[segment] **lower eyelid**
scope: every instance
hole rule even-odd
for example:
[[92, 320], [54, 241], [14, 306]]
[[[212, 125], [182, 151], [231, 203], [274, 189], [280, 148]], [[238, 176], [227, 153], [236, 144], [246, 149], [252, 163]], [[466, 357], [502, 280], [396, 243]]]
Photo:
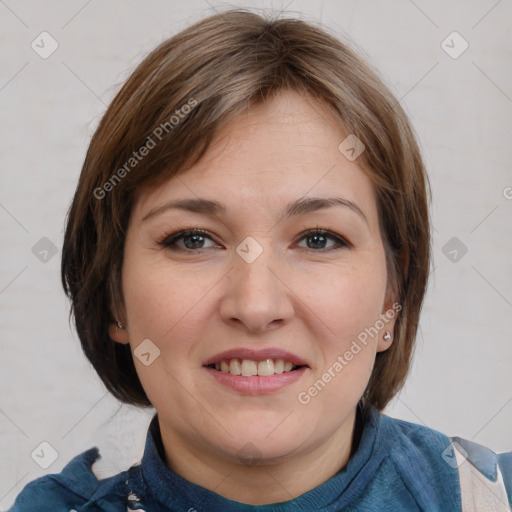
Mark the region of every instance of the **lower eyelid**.
[[[334, 250], [349, 247], [349, 244], [344, 238], [333, 235], [327, 234], [322, 234], [322, 236], [335, 242], [335, 245], [327, 248], [315, 250], [316, 249], [311, 249], [307, 247], [300, 247], [304, 249], [315, 252], [327, 252], [331, 250]], [[313, 234], [305, 235], [299, 238], [299, 242], [309, 237], [314, 236], [314, 232]]]
[[194, 236], [199, 235], [204, 238], [207, 239], [216, 244], [216, 243], [211, 236], [204, 233], [195, 232], [191, 233], [179, 233], [179, 232], [166, 237], [161, 241], [157, 243], [165, 248], [180, 250], [188, 252], [199, 252], [206, 249], [205, 248], [195, 249], [189, 249], [185, 248], [177, 247], [176, 243], [180, 240]]
[[[177, 232], [166, 237], [157, 243], [165, 248], [185, 252], [194, 252], [198, 253], [214, 247], [192, 249], [177, 247], [176, 241], [196, 235], [198, 235], [209, 240], [218, 246], [217, 242], [207, 233], [201, 230], [189, 230], [187, 231]], [[325, 230], [317, 229], [309, 232], [305, 232], [300, 235], [296, 243], [315, 235], [320, 235], [335, 242], [337, 244], [331, 247], [317, 250], [304, 247], [299, 248], [315, 252], [326, 252], [333, 250], [350, 247], [350, 243], [342, 237]]]

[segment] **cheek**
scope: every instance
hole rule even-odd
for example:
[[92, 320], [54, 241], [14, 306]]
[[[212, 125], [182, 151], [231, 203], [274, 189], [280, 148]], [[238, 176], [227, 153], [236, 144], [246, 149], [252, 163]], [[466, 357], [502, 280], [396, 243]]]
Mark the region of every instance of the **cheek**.
[[123, 269], [123, 286], [127, 315], [134, 329], [133, 333], [147, 337], [151, 334], [157, 339], [161, 339], [164, 335], [176, 325], [179, 325], [180, 319], [187, 321], [187, 314], [191, 309], [194, 303], [198, 301], [203, 287], [193, 275], [185, 275], [181, 272], [177, 271], [170, 272], [167, 266], [139, 258], [128, 258]]
[[318, 334], [317, 341], [321, 354], [319, 366], [315, 368], [299, 400], [302, 404], [311, 401], [310, 407], [318, 410], [320, 414], [330, 418], [334, 412], [341, 415], [348, 404], [355, 405], [366, 387], [374, 365], [378, 335], [375, 326], [381, 313], [385, 295], [386, 275], [384, 256], [378, 258], [379, 252], [368, 252], [359, 265], [348, 265], [342, 268], [330, 269], [326, 274], [304, 277], [303, 282], [303, 292], [308, 291], [308, 306], [321, 321], [323, 335]]
[[360, 332], [374, 325], [382, 311], [385, 293], [386, 277], [385, 264], [377, 258], [370, 257], [368, 263], [355, 266], [348, 266], [335, 269], [331, 268], [317, 275], [309, 274], [301, 279], [302, 284], [298, 293], [307, 298], [306, 304], [323, 323], [331, 345], [338, 349], [343, 349], [346, 343], [357, 337]]
[[327, 291], [322, 292], [316, 287], [310, 289], [308, 304], [321, 320], [324, 326], [322, 335], [318, 334], [317, 341], [321, 354], [320, 363], [313, 371], [297, 399], [310, 413], [309, 418], [318, 418], [318, 428], [328, 428], [336, 424], [336, 418], [343, 417], [349, 409], [355, 406], [364, 392], [372, 372], [374, 365], [378, 335], [372, 329], [379, 318], [385, 291], [385, 280], [376, 273], [355, 271], [350, 273], [338, 273], [336, 278], [331, 277], [325, 281]]
[[[191, 379], [191, 371], [197, 369], [198, 353], [202, 345], [198, 341], [205, 339], [205, 328], [212, 314], [211, 291], [218, 282], [218, 277], [199, 270], [189, 271], [171, 269], [167, 261], [156, 263], [139, 258], [126, 261], [125, 301], [127, 314], [130, 324], [130, 342], [133, 351], [145, 339], [151, 340], [160, 350], [160, 359], [158, 366], [152, 368], [150, 372], [136, 361], [137, 372], [148, 393], [158, 392], [158, 382], [166, 377], [163, 368], [175, 375], [180, 375], [180, 381]], [[156, 368], [162, 370], [157, 373]]]
[[[132, 265], [127, 261], [126, 280], [124, 284], [125, 299], [127, 316], [129, 320], [130, 344], [133, 352], [143, 340], [149, 339], [160, 350], [159, 355], [150, 366], [145, 366], [134, 357], [137, 374], [150, 400], [155, 407], [164, 407], [166, 403], [173, 403], [175, 407], [187, 407], [187, 395], [182, 393], [180, 383], [186, 383], [187, 389], [192, 390], [194, 383], [189, 380], [194, 369], [194, 341], [201, 338], [202, 318], [203, 311], [201, 299], [207, 292], [200, 279], [177, 272], [170, 273], [167, 269], [149, 264]], [[169, 392], [174, 398], [169, 401]]]

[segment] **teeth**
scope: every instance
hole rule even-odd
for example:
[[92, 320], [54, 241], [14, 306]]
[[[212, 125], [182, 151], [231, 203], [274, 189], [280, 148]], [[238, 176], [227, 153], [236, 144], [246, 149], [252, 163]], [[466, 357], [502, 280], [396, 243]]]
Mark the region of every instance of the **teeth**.
[[242, 371], [241, 370], [241, 364], [239, 360], [237, 359], [232, 359], [229, 366], [229, 370], [231, 374], [237, 375], [241, 375]]
[[257, 375], [258, 371], [256, 362], [251, 360], [247, 360], [243, 359], [241, 367], [241, 371], [243, 376], [252, 376]]
[[226, 373], [230, 373], [234, 375], [251, 376], [270, 376], [276, 374], [280, 374], [284, 372], [290, 372], [294, 367], [293, 363], [279, 359], [268, 359], [259, 362], [245, 359], [242, 360], [236, 359], [230, 360], [223, 360], [219, 363], [215, 363], [215, 369]]
[[284, 362], [284, 371], [287, 372], [291, 371], [293, 367], [293, 364], [289, 362]]
[[274, 373], [274, 363], [272, 359], [267, 359], [267, 360], [259, 362], [258, 365], [258, 375], [261, 376], [266, 376], [273, 375]]
[[274, 372], [277, 374], [279, 374], [284, 372], [284, 362], [282, 359], [278, 359], [274, 361]]

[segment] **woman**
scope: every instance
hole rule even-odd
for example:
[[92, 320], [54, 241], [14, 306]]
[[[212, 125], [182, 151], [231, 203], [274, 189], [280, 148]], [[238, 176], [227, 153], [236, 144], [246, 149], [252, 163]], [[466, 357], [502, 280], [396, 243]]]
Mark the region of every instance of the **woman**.
[[509, 509], [512, 498], [512, 453], [497, 455], [485, 447], [414, 424], [384, 416], [380, 412], [405, 383], [428, 277], [430, 254], [428, 181], [415, 138], [402, 108], [380, 80], [353, 51], [321, 29], [294, 19], [267, 20], [251, 12], [232, 10], [206, 19], [161, 44], [139, 65], [108, 108], [90, 144], [68, 219], [63, 250], [62, 276], [84, 352], [111, 393], [123, 402], [157, 409], [148, 431], [142, 463], [101, 481], [94, 473], [97, 447], [78, 455], [57, 475], [43, 477], [25, 486], [11, 511], [62, 510], [234, 511], [443, 510]]

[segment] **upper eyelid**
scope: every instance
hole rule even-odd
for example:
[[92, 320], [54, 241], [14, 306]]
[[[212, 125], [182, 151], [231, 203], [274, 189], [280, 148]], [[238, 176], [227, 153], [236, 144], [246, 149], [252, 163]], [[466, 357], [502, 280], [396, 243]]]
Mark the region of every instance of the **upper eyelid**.
[[[168, 241], [174, 242], [177, 240], [198, 234], [210, 239], [215, 243], [217, 243], [214, 236], [209, 232], [201, 228], [194, 228], [190, 228], [182, 229], [168, 235], [167, 235], [157, 243], [165, 246]], [[329, 238], [338, 240], [339, 245], [351, 246], [352, 245], [347, 238], [328, 229], [319, 227], [309, 228], [302, 231], [297, 236], [297, 242], [308, 236], [312, 236], [317, 233], [324, 235]], [[196, 250], [190, 249], [183, 249], [189, 251], [198, 252], [206, 249], [200, 249]]]

